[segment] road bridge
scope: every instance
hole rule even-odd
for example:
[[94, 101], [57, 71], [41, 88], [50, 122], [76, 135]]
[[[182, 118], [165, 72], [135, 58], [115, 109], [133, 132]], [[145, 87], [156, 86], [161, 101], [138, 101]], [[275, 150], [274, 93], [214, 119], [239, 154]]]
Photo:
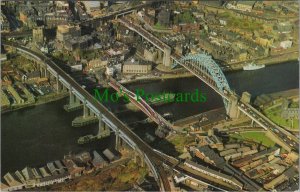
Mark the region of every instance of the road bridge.
[[[164, 60], [167, 59], [170, 63], [172, 58], [174, 63], [176, 63], [182, 66], [200, 79], [220, 95], [223, 99], [224, 105], [227, 113], [230, 118], [237, 118], [241, 115], [240, 111], [241, 112], [246, 115], [263, 128], [269, 132], [269, 135], [275, 142], [288, 151], [294, 150], [299, 151], [299, 142], [297, 137], [275, 124], [248, 103], [249, 102], [244, 101], [236, 94], [231, 90], [226, 79], [226, 78], [221, 69], [214, 61], [210, 55], [204, 54], [189, 55], [182, 57], [178, 55], [164, 52]], [[117, 20], [130, 29], [134, 31], [146, 39], [155, 46], [159, 49], [163, 51], [169, 48], [165, 43], [140, 26], [124, 18], [121, 18]]]
[[85, 104], [93, 114], [97, 116], [99, 120], [99, 127], [103, 122], [111, 129], [116, 133], [116, 137], [120, 137], [132, 148], [137, 151], [140, 155], [145, 161], [149, 167], [160, 187], [161, 191], [169, 191], [170, 187], [167, 184], [167, 178], [161, 177], [159, 172], [156, 166], [160, 165], [161, 159], [155, 158], [152, 157], [152, 148], [149, 146], [134, 133], [110, 111], [104, 106], [95, 99], [68, 74], [59, 67], [51, 60], [44, 55], [35, 52], [23, 46], [10, 42], [2, 42], [2, 44], [9, 46], [15, 47], [21, 53], [29, 55], [34, 59], [45, 64], [45, 66], [50, 73], [52, 75], [57, 78], [60, 83], [66, 88], [69, 89], [70, 94], [75, 96], [80, 102]]

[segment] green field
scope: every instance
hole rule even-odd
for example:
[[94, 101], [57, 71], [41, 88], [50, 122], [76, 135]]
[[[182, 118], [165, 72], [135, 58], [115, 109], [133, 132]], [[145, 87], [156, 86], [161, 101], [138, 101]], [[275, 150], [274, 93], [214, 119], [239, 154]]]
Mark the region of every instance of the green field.
[[231, 137], [240, 140], [244, 140], [244, 139], [253, 141], [258, 143], [262, 143], [264, 145], [268, 147], [271, 147], [275, 145], [275, 143], [270, 139], [266, 136], [264, 132], [245, 132], [237, 134], [232, 134]]
[[[287, 127], [293, 129], [298, 129], [299, 127], [299, 123], [298, 119], [294, 119], [290, 120], [291, 119], [285, 119], [281, 117], [281, 106], [278, 107], [265, 109], [264, 111], [263, 111], [265, 115], [269, 118], [275, 123], [280, 126], [285, 127]], [[297, 104], [292, 103], [293, 106], [297, 106]], [[292, 125], [293, 122], [293, 127]]]

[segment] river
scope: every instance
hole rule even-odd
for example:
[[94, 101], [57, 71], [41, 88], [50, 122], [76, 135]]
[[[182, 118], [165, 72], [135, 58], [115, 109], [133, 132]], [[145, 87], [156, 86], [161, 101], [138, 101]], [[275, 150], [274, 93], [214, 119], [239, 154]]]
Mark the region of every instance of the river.
[[[114, 136], [89, 144], [81, 146], [76, 143], [78, 137], [97, 132], [97, 125], [92, 125], [82, 128], [73, 128], [70, 123], [76, 116], [82, 114], [81, 110], [74, 112], [68, 113], [63, 110], [63, 105], [67, 103], [67, 99], [63, 99], [58, 101], [8, 113], [1, 116], [2, 121], [1, 136], [1, 167], [2, 175], [9, 171], [14, 171], [22, 169], [26, 166], [38, 167], [51, 161], [63, 158], [63, 155], [71, 151], [76, 152], [95, 149], [100, 152], [108, 147], [112, 148], [114, 144]], [[260, 94], [276, 92], [300, 87], [299, 86], [299, 65], [296, 61], [283, 64], [268, 66], [266, 68], [254, 71], [244, 71], [232, 72], [225, 74], [231, 89], [235, 90], [239, 95], [244, 91], [248, 91], [254, 98]], [[140, 88], [144, 88], [145, 92], [161, 92], [165, 91], [176, 92], [190, 92], [197, 88], [207, 96], [207, 102], [203, 103], [174, 103], [161, 106], [155, 108], [159, 113], [172, 112], [175, 120], [223, 106], [223, 102], [219, 95], [214, 92], [197, 78], [193, 77], [192, 78], [174, 79], [144, 83], [136, 83], [126, 86], [133, 90]], [[126, 112], [118, 114], [119, 118], [129, 123], [139, 120], [144, 119], [145, 115], [140, 112]], [[145, 132], [153, 133], [155, 124], [142, 125], [141, 123], [133, 126], [138, 134], [142, 137]]]

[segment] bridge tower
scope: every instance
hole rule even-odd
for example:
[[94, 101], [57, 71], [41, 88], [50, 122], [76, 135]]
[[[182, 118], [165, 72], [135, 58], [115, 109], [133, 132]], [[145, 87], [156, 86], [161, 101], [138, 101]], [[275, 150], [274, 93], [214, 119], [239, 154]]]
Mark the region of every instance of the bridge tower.
[[163, 65], [167, 67], [170, 67], [171, 63], [171, 57], [170, 59], [171, 52], [171, 48], [167, 47], [165, 47], [164, 50], [163, 61]]
[[229, 117], [234, 119], [239, 117], [240, 113], [240, 112], [238, 108], [238, 97], [236, 95], [232, 94], [229, 97], [228, 105], [227, 114]]

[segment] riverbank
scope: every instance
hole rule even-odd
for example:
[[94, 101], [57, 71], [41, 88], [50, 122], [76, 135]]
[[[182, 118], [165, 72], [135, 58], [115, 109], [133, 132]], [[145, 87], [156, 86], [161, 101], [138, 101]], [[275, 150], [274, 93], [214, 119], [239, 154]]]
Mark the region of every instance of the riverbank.
[[47, 95], [38, 97], [36, 101], [32, 103], [28, 103], [16, 106], [9, 106], [11, 107], [3, 110], [1, 110], [1, 114], [9, 113], [10, 112], [15, 111], [26, 108], [34, 106], [36, 106], [48, 103], [62, 99], [68, 96], [68, 92], [63, 92], [65, 93], [58, 93], [60, 94], [54, 93]]
[[297, 60], [299, 56], [299, 52], [297, 51], [294, 52], [281, 54], [280, 54], [267, 57], [263, 58], [259, 58], [251, 60], [239, 62], [233, 63], [228, 64], [229, 68], [226, 68], [222, 70], [225, 71], [232, 71], [243, 70], [243, 65], [244, 67], [245, 63], [249, 63], [254, 62], [255, 64], [266, 65], [266, 66], [271, 65], [282, 64], [282, 63], [295, 61], [299, 62]]
[[[194, 77], [193, 73], [188, 72], [178, 73], [170, 73], [174, 71], [172, 70], [168, 71], [164, 69], [165, 70], [160, 70], [161, 74], [158, 76], [150, 76], [138, 77], [135, 79], [125, 79], [120, 81], [120, 83], [125, 84], [129, 84], [138, 82], [142, 83], [147, 82], [157, 81], [171, 79], [177, 79], [190, 77]], [[252, 61], [257, 64], [263, 64], [267, 66], [272, 65], [278, 65], [283, 64], [287, 62], [293, 62], [293, 61], [297, 62], [298, 56], [298, 52], [296, 52], [291, 54], [290, 53], [287, 57], [287, 54], [275, 56], [259, 59], [252, 60], [247, 62]], [[230, 64], [230, 68], [222, 68], [223, 72], [231, 72], [243, 70], [243, 66], [245, 65], [245, 61], [237, 63], [233, 64]], [[157, 68], [160, 69], [162, 68]]]

